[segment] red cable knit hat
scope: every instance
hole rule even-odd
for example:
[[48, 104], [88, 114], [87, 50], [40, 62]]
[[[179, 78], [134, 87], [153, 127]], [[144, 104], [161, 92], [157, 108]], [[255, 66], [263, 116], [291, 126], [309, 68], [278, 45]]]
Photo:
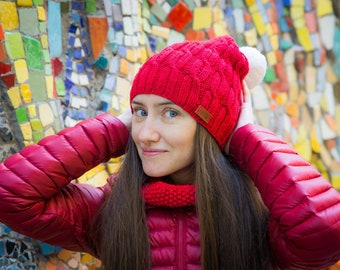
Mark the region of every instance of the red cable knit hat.
[[[254, 68], [255, 73], [250, 76], [251, 82], [246, 84], [251, 88], [260, 82], [263, 78], [266, 67], [266, 62], [263, 56], [256, 49], [246, 46], [242, 52], [231, 36], [223, 36], [205, 41], [186, 41], [169, 46], [151, 57], [142, 65], [133, 82], [130, 95], [130, 102], [138, 94], [154, 94], [170, 100], [185, 110], [199, 123], [208, 130], [218, 143], [222, 150], [223, 149], [237, 122], [241, 106], [242, 83], [252, 66], [260, 66], [260, 68]], [[253, 65], [248, 59], [256, 59]]]

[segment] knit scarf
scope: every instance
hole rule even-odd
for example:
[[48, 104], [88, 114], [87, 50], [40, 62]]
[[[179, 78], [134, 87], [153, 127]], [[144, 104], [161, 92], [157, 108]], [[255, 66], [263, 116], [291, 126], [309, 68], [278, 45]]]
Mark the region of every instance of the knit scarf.
[[144, 200], [146, 205], [154, 206], [169, 207], [174, 207], [195, 206], [195, 185], [191, 184], [176, 185], [167, 183], [158, 179], [149, 182], [143, 186], [142, 192]]

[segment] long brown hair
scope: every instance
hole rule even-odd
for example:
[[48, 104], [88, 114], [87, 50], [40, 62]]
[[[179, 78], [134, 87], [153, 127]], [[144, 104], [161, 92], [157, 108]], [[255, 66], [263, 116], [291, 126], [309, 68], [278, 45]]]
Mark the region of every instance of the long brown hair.
[[[267, 211], [259, 197], [255, 188], [250, 179], [227, 157], [223, 154], [215, 140], [204, 128], [198, 125], [195, 143], [195, 164], [199, 164], [196, 168], [197, 212], [200, 223], [201, 245], [201, 260], [203, 269], [257, 270], [271, 269], [272, 265], [271, 254], [268, 242], [267, 231]], [[130, 139], [127, 151], [120, 172], [115, 181], [111, 192], [98, 215], [99, 222], [95, 224], [100, 233], [99, 252], [105, 270], [139, 269], [144, 270], [151, 268], [150, 251], [144, 205], [141, 196], [141, 188], [147, 177], [144, 172], [134, 143]]]

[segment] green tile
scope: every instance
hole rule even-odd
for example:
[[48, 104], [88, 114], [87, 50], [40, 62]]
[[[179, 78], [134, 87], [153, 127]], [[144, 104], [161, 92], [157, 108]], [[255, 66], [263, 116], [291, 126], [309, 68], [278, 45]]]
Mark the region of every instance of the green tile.
[[5, 45], [8, 56], [12, 59], [26, 58], [25, 57], [25, 53], [21, 34], [17, 32], [5, 32], [5, 41], [6, 39]]
[[30, 122], [32, 129], [32, 130], [37, 131], [43, 131], [43, 127], [41, 122], [40, 119], [31, 119]]
[[28, 122], [28, 117], [27, 112], [25, 108], [19, 108], [15, 110], [17, 122], [20, 124], [23, 123]]
[[27, 65], [29, 69], [42, 70], [43, 70], [43, 57], [41, 43], [36, 39], [27, 36], [23, 36], [23, 39], [26, 53], [27, 57]]

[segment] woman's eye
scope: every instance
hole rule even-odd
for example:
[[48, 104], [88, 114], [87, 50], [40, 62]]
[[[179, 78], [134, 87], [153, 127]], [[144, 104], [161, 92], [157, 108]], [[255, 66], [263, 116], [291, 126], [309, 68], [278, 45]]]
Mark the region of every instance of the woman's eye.
[[178, 112], [174, 110], [169, 110], [165, 112], [165, 116], [169, 118], [173, 118], [177, 116], [178, 114]]
[[134, 109], [134, 114], [135, 112], [136, 116], [141, 117], [147, 116], [147, 112], [143, 109], [136, 109], [135, 111]]

